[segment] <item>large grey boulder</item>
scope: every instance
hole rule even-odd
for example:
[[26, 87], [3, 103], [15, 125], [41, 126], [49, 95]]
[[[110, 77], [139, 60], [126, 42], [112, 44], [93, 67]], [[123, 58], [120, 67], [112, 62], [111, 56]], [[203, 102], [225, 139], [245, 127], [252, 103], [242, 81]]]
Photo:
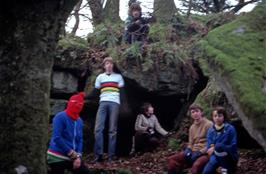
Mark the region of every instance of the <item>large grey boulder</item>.
[[78, 84], [78, 80], [75, 76], [70, 73], [62, 71], [54, 71], [52, 75], [52, 89], [53, 93], [73, 93], [77, 91]]

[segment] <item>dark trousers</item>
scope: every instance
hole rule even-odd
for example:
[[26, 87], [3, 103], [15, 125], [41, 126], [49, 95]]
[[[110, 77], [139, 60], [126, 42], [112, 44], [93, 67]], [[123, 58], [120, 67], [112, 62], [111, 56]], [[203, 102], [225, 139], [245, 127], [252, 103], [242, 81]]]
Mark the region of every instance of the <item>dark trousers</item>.
[[134, 25], [129, 28], [128, 27], [128, 32], [127, 30], [125, 34], [124, 38], [125, 36], [125, 41], [130, 44], [135, 43], [133, 42], [139, 41], [144, 42], [147, 38], [149, 31], [149, 26], [147, 25]]
[[153, 151], [157, 146], [158, 148], [159, 142], [159, 140], [158, 135], [151, 135], [147, 133], [140, 132], [136, 132], [135, 135], [135, 147], [136, 151], [145, 152], [149, 152]]
[[[180, 172], [182, 172], [181, 171], [185, 165], [188, 166], [189, 166], [186, 161], [184, 152], [177, 152], [177, 153], [173, 155], [168, 158], [168, 174], [176, 174]], [[206, 155], [204, 155], [196, 159], [192, 165], [192, 166], [188, 173], [191, 174], [200, 174], [204, 167], [208, 161], [208, 156]]]
[[85, 167], [83, 163], [81, 164], [80, 168], [74, 170], [73, 167], [73, 162], [71, 161], [61, 161], [63, 162], [58, 162], [49, 164], [50, 170], [51, 171], [47, 173], [50, 174], [64, 174], [65, 169], [66, 170], [70, 171], [74, 174], [90, 174], [89, 170]]

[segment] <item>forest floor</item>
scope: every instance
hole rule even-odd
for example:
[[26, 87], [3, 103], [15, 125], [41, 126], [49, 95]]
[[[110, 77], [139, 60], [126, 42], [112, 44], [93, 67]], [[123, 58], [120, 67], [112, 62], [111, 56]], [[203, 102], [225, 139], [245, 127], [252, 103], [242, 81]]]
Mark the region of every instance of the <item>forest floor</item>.
[[[166, 170], [166, 162], [168, 157], [176, 152], [176, 150], [172, 150], [169, 146], [169, 138], [167, 139], [162, 139], [160, 146], [153, 152], [148, 152], [141, 154], [136, 154], [126, 157], [121, 157], [113, 162], [108, 162], [107, 158], [103, 163], [91, 164], [90, 161], [92, 161], [93, 157], [92, 155], [88, 155], [86, 163], [87, 167], [96, 172], [94, 173], [107, 174], [114, 174], [118, 173], [124, 174], [128, 174], [132, 173], [137, 174], [164, 174]], [[236, 174], [266, 174], [266, 153], [261, 149], [239, 149], [240, 157], [237, 167], [237, 170]], [[184, 146], [184, 143], [181, 143], [180, 147]], [[176, 137], [174, 134], [171, 138]], [[186, 173], [187, 170], [184, 170], [184, 173]]]

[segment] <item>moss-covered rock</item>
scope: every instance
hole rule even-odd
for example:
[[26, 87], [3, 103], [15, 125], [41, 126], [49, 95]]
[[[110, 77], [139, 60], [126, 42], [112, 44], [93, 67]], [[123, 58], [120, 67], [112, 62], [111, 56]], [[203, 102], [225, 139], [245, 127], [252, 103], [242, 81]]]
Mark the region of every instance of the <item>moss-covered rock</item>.
[[226, 97], [226, 96], [222, 89], [218, 86], [215, 78], [211, 77], [210, 77], [209, 81], [205, 89], [199, 94], [194, 102], [194, 103], [198, 104], [203, 107], [204, 110], [204, 114], [207, 118], [212, 119], [211, 117], [212, 109], [216, 107], [217, 106], [223, 106], [228, 114], [229, 118], [229, 121], [234, 121], [238, 119], [238, 117], [233, 108]]
[[219, 85], [225, 93], [237, 112], [247, 130], [264, 148], [266, 150], [266, 102], [266, 94], [263, 90], [263, 84], [265, 83], [266, 71], [266, 21], [266, 6], [265, 2], [261, 2], [251, 13], [238, 17], [237, 19], [230, 23], [215, 29], [208, 34], [207, 38], [200, 42], [204, 52], [201, 62], [205, 65], [208, 65], [207, 70], [212, 73]]

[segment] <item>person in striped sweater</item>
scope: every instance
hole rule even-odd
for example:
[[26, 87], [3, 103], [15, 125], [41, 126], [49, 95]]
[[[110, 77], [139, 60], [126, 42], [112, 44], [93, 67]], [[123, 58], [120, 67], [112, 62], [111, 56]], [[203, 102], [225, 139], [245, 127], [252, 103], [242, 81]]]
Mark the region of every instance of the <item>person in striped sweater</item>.
[[105, 127], [105, 121], [109, 116], [109, 128], [108, 155], [108, 159], [111, 163], [115, 154], [116, 149], [117, 131], [117, 127], [119, 111], [120, 103], [120, 95], [123, 91], [124, 81], [121, 75], [114, 72], [113, 69], [113, 61], [112, 57], [107, 57], [103, 60], [103, 64], [105, 71], [104, 73], [98, 75], [95, 82], [95, 88], [90, 94], [85, 97], [85, 99], [90, 99], [95, 97], [95, 95], [100, 95], [100, 99], [99, 106], [97, 113], [94, 132], [95, 134], [95, 141], [94, 150], [96, 158], [93, 162], [103, 162], [103, 154], [104, 150], [103, 145], [104, 144], [103, 131]]
[[85, 167], [81, 161], [83, 141], [83, 122], [79, 115], [83, 107], [84, 103], [84, 97], [85, 95], [82, 91], [81, 93], [71, 96], [68, 102], [66, 110], [61, 112], [57, 113], [53, 119], [52, 135], [47, 153], [47, 162], [50, 168], [50, 174], [64, 174], [64, 170], [68, 170], [76, 174], [90, 174], [89, 170]]

